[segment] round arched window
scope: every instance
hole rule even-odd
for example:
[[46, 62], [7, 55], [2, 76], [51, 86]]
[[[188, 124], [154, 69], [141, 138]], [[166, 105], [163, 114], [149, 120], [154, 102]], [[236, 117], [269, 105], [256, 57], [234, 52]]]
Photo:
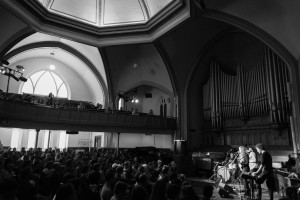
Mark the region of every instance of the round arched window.
[[54, 96], [62, 98], [68, 98], [68, 93], [66, 85], [60, 77], [52, 71], [48, 70], [44, 70], [35, 73], [28, 78], [27, 82], [25, 82], [21, 90], [21, 93], [35, 94], [38, 95], [49, 95], [51, 92]]

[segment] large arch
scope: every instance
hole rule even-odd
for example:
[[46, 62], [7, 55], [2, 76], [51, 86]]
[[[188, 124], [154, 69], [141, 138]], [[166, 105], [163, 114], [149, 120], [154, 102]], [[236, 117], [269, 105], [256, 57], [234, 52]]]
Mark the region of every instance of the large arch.
[[[289, 69], [289, 75], [290, 73], [292, 88], [291, 86], [293, 110], [293, 115], [291, 118], [291, 123], [292, 135], [300, 131], [300, 127], [296, 121], [299, 121], [300, 108], [299, 104], [300, 94], [300, 87], [296, 86], [300, 84], [299, 77], [299, 70], [297, 61], [289, 51], [278, 41], [269, 34], [260, 28], [249, 22], [245, 20], [222, 12], [213, 10], [205, 10], [201, 12], [200, 16], [214, 20], [223, 22], [246, 32], [253, 36], [269, 47], [271, 49], [286, 63]], [[188, 83], [185, 87], [184, 96], [184, 101], [187, 101], [190, 92], [189, 89], [197, 68], [197, 67], [205, 55], [212, 45], [221, 39], [224, 35], [233, 30], [228, 30], [219, 34], [210, 41], [207, 44], [199, 53], [198, 59], [195, 63], [189, 75]], [[299, 153], [299, 144], [294, 145], [294, 153]], [[296, 135], [296, 141], [298, 141], [299, 135]], [[186, 126], [186, 131], [188, 131], [190, 127]], [[189, 119], [185, 119], [187, 124], [187, 120]], [[189, 112], [190, 107], [187, 111]]]
[[102, 76], [101, 75], [96, 68], [85, 56], [75, 49], [67, 45], [60, 42], [56, 42], [52, 41], [53, 42], [40, 42], [28, 44], [18, 48], [8, 53], [4, 56], [4, 59], [8, 60], [18, 54], [28, 50], [33, 49], [45, 47], [53, 47], [60, 48], [70, 53], [79, 59], [88, 66], [99, 82], [102, 89], [104, 95], [105, 103], [106, 104], [108, 103], [109, 95], [108, 90]]

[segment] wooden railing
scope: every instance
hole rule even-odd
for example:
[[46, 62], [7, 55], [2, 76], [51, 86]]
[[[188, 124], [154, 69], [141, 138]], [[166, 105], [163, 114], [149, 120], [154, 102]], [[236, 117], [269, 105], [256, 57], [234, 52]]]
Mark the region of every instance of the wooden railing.
[[0, 112], [1, 126], [25, 128], [61, 130], [99, 131], [121, 132], [150, 133], [156, 133], [171, 134], [176, 128], [176, 119], [174, 118], [163, 117], [139, 113], [138, 115], [132, 115], [127, 112], [108, 112], [93, 110], [95, 111], [90, 111], [71, 109], [56, 109], [45, 106], [40, 106], [35, 104], [18, 101], [11, 101], [3, 99], [0, 99]]

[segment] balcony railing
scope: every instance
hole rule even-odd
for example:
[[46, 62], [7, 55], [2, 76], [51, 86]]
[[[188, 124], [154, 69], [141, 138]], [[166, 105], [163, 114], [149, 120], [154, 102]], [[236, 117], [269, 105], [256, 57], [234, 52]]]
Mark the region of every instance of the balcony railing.
[[42, 106], [35, 104], [19, 101], [11, 101], [3, 99], [0, 99], [0, 117], [2, 120], [1, 126], [6, 126], [24, 128], [31, 128], [65, 130], [96, 131], [127, 132], [150, 133], [166, 133], [164, 134], [172, 133], [176, 128], [176, 119], [174, 118], [162, 117], [140, 113], [136, 115], [126, 112], [121, 112], [117, 111], [113, 112], [107, 112], [96, 110], [59, 109], [56, 109], [49, 106]]

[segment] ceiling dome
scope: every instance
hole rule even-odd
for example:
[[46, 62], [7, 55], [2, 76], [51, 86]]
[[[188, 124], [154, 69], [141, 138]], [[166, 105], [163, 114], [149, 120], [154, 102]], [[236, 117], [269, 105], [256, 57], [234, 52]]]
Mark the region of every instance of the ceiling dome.
[[175, 1], [175, 0], [109, 0], [43, 0], [35, 0], [42, 4], [48, 11], [54, 14], [87, 24], [99, 27], [104, 27], [125, 25], [140, 24], [145, 23], [153, 17], [158, 13], [164, 9], [168, 7], [168, 5]]

